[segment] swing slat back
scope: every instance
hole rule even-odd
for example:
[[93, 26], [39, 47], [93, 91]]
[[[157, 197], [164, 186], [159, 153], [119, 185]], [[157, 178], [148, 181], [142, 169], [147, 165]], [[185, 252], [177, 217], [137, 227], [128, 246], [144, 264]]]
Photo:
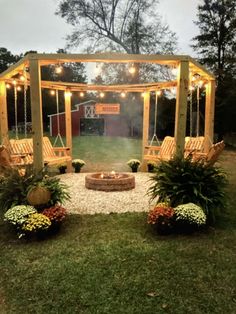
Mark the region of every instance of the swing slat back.
[[[69, 153], [69, 148], [65, 147], [53, 147], [49, 138], [47, 137], [43, 137], [43, 150], [44, 162], [48, 164], [57, 164], [69, 161], [71, 161], [71, 157]], [[25, 164], [29, 164], [33, 162], [33, 142], [31, 138], [27, 138], [27, 139], [10, 140], [10, 146], [9, 148], [10, 154], [15, 155], [24, 155], [24, 162]]]
[[164, 160], [168, 160], [171, 158], [175, 151], [175, 141], [173, 137], [167, 136], [166, 136], [163, 141], [161, 146], [147, 146], [145, 147], [144, 160], [157, 161], [161, 159]]
[[185, 137], [185, 152], [191, 152], [195, 151], [202, 152], [204, 147], [204, 142], [205, 138], [204, 136], [201, 136], [197, 137]]
[[200, 152], [193, 153], [193, 160], [202, 160], [207, 164], [213, 165], [218, 159], [220, 155], [224, 149], [225, 145], [223, 141], [217, 143], [212, 145], [208, 153], [198, 153]]

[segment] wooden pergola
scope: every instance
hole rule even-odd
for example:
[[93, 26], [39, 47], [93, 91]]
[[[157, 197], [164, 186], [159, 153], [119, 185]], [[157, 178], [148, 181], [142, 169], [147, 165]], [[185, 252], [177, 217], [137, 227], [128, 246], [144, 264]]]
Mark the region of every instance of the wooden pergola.
[[[125, 54], [111, 53], [89, 54], [40, 54], [30, 53], [8, 69], [0, 74], [0, 138], [1, 142], [8, 136], [7, 101], [6, 84], [12, 81], [15, 76], [22, 74], [26, 68], [30, 70], [27, 73], [27, 83], [30, 87], [32, 126], [34, 161], [34, 166], [37, 171], [43, 168], [43, 136], [42, 103], [41, 88], [45, 88], [56, 89], [65, 91], [65, 109], [66, 131], [66, 144], [69, 148], [72, 155], [71, 105], [71, 96], [70, 92], [77, 91], [87, 91], [91, 90], [121, 92], [144, 92], [143, 115], [143, 153], [146, 145], [148, 145], [149, 129], [150, 93], [159, 89], [166, 89], [177, 86], [176, 100], [175, 129], [174, 135], [176, 144], [176, 150], [183, 153], [185, 141], [187, 110], [187, 100], [191, 79], [194, 75], [198, 75], [206, 84], [205, 120], [204, 135], [207, 139], [204, 149], [207, 152], [213, 140], [214, 124], [215, 90], [215, 77], [201, 65], [192, 58], [185, 55], [147, 55]], [[40, 67], [48, 65], [66, 63], [71, 62], [79, 62], [127, 63], [133, 64], [144, 63], [151, 63], [178, 68], [177, 81], [127, 85], [97, 85], [66, 82], [56, 82], [42, 81]], [[22, 84], [22, 81], [16, 79], [17, 83]]]

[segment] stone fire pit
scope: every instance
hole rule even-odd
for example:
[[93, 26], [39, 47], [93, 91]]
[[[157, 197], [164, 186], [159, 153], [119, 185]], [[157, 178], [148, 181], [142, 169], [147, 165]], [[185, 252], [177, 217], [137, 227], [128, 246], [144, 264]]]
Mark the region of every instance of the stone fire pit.
[[86, 175], [85, 180], [85, 188], [90, 189], [109, 192], [110, 191], [121, 191], [130, 190], [134, 188], [135, 186], [135, 177], [132, 175], [128, 174], [111, 172], [112, 173], [98, 173], [90, 174]]

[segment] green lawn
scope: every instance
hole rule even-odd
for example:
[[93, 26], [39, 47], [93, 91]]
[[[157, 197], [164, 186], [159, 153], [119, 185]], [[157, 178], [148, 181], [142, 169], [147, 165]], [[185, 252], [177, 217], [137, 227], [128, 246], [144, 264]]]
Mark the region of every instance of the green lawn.
[[189, 313], [194, 314], [203, 313], [236, 314], [236, 200], [236, 185], [235, 152], [226, 151], [222, 158], [222, 164], [229, 175], [230, 185], [228, 190], [229, 200], [228, 210], [218, 221], [216, 227], [202, 234], [196, 234], [189, 236], [158, 236], [151, 227], [146, 224], [146, 213], [119, 214], [85, 216], [73, 215], [69, 216], [60, 234], [43, 241], [37, 241], [17, 240], [6, 225], [0, 219], [0, 250], [1, 254], [0, 263], [0, 314], [23, 313], [69, 313], [107, 313], [148, 314], [167, 313], [182, 314]]

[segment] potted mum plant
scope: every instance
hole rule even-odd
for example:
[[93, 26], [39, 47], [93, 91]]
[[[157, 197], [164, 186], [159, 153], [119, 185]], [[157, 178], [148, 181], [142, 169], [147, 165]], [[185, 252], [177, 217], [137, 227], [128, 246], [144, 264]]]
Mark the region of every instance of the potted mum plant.
[[75, 159], [73, 160], [72, 161], [72, 166], [74, 167], [75, 171], [75, 173], [79, 173], [82, 167], [86, 164], [83, 160], [79, 159]]
[[66, 172], [67, 166], [64, 162], [63, 164], [59, 164], [57, 167], [59, 170], [60, 174], [65, 174]]
[[173, 227], [174, 209], [171, 207], [166, 203], [158, 203], [154, 208], [149, 211], [148, 216], [148, 224], [154, 225], [156, 227], [156, 231], [161, 235], [167, 235], [171, 233], [173, 229]]
[[148, 161], [147, 164], [148, 172], [153, 173], [151, 172], [155, 172], [154, 171], [156, 164], [154, 161]]
[[127, 164], [130, 168], [131, 168], [132, 172], [137, 172], [139, 167], [141, 163], [138, 159], [132, 159], [128, 161]]

